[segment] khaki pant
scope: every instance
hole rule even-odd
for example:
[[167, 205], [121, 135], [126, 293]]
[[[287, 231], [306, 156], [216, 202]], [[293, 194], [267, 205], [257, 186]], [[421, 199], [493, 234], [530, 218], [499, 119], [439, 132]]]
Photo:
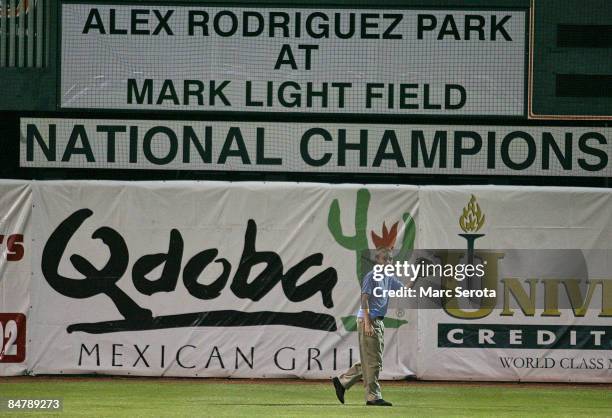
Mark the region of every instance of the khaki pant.
[[382, 398], [379, 382], [379, 374], [382, 367], [382, 363], [384, 344], [384, 325], [382, 320], [378, 319], [371, 320], [374, 331], [374, 336], [366, 336], [364, 330], [364, 323], [362, 319], [358, 319], [358, 327], [360, 354], [360, 362], [353, 364], [351, 368], [338, 377], [344, 388], [348, 390], [352, 386], [363, 377], [365, 389], [365, 397], [366, 401], [370, 401]]

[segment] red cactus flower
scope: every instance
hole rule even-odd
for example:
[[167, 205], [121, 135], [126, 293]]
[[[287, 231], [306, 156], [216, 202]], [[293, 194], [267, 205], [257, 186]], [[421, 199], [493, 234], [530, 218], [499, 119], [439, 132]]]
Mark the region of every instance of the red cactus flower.
[[383, 222], [382, 236], [377, 235], [374, 231], [371, 231], [371, 237], [376, 249], [381, 249], [385, 248], [388, 249], [393, 249], [397, 238], [397, 232], [399, 222], [396, 222], [388, 231], [385, 222]]

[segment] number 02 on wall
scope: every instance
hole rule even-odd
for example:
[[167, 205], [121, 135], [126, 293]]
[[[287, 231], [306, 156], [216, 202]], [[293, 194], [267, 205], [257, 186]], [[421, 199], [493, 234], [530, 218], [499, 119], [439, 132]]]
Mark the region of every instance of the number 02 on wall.
[[20, 363], [25, 360], [26, 322], [26, 315], [19, 313], [0, 313], [0, 363]]

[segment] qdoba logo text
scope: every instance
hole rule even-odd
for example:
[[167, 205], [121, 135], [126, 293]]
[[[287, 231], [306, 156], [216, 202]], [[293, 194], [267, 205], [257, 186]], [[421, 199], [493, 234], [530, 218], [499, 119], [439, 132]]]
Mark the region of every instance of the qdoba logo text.
[[[219, 327], [273, 325], [284, 325], [326, 331], [336, 331], [336, 323], [334, 317], [328, 314], [309, 311], [293, 312], [266, 311], [248, 312], [233, 310], [206, 311], [154, 317], [152, 311], [139, 305], [117, 285], [127, 271], [131, 251], [120, 232], [106, 225], [93, 231], [92, 238], [101, 240], [108, 248], [110, 255], [105, 265], [100, 270], [82, 255], [74, 254], [70, 257], [71, 264], [85, 279], [79, 279], [62, 276], [59, 268], [70, 240], [86, 220], [94, 214], [90, 209], [81, 209], [66, 218], [53, 232], [45, 245], [42, 256], [42, 273], [52, 288], [64, 296], [76, 299], [84, 299], [99, 295], [105, 295], [110, 298], [124, 319], [93, 323], [79, 323], [68, 326], [67, 332], [102, 333], [187, 327]], [[285, 297], [295, 304], [320, 294], [324, 306], [329, 309], [333, 307], [332, 291], [337, 282], [337, 271], [332, 267], [328, 267], [306, 280], [301, 279], [307, 270], [323, 264], [323, 253], [313, 253], [285, 271], [281, 257], [273, 251], [256, 251], [257, 226], [254, 220], [249, 220], [245, 232], [243, 250], [229, 287], [233, 294], [239, 298], [259, 301], [280, 283]], [[167, 253], [145, 254], [134, 262], [131, 273], [133, 285], [139, 293], [149, 296], [162, 292], [166, 293], [175, 291], [181, 273], [184, 286], [193, 297], [203, 300], [211, 300], [219, 297], [229, 282], [232, 265], [229, 260], [219, 255], [219, 250], [215, 248], [204, 249], [188, 259], [181, 272], [184, 248], [182, 234], [176, 229], [171, 229]], [[213, 262], [222, 267], [222, 272], [212, 283], [202, 284], [197, 281], [199, 277]], [[148, 279], [150, 273], [161, 266], [162, 270], [158, 279]], [[251, 270], [260, 271], [256, 276]]]

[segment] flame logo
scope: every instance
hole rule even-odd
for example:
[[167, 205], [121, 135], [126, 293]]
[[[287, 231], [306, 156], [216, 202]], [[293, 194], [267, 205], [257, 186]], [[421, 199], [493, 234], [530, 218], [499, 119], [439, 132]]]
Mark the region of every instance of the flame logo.
[[462, 216], [459, 219], [459, 224], [462, 229], [465, 233], [472, 233], [476, 232], [481, 229], [484, 224], [485, 220], [485, 215], [481, 211], [480, 207], [476, 201], [475, 195], [471, 195], [471, 198], [468, 204], [463, 210]]

